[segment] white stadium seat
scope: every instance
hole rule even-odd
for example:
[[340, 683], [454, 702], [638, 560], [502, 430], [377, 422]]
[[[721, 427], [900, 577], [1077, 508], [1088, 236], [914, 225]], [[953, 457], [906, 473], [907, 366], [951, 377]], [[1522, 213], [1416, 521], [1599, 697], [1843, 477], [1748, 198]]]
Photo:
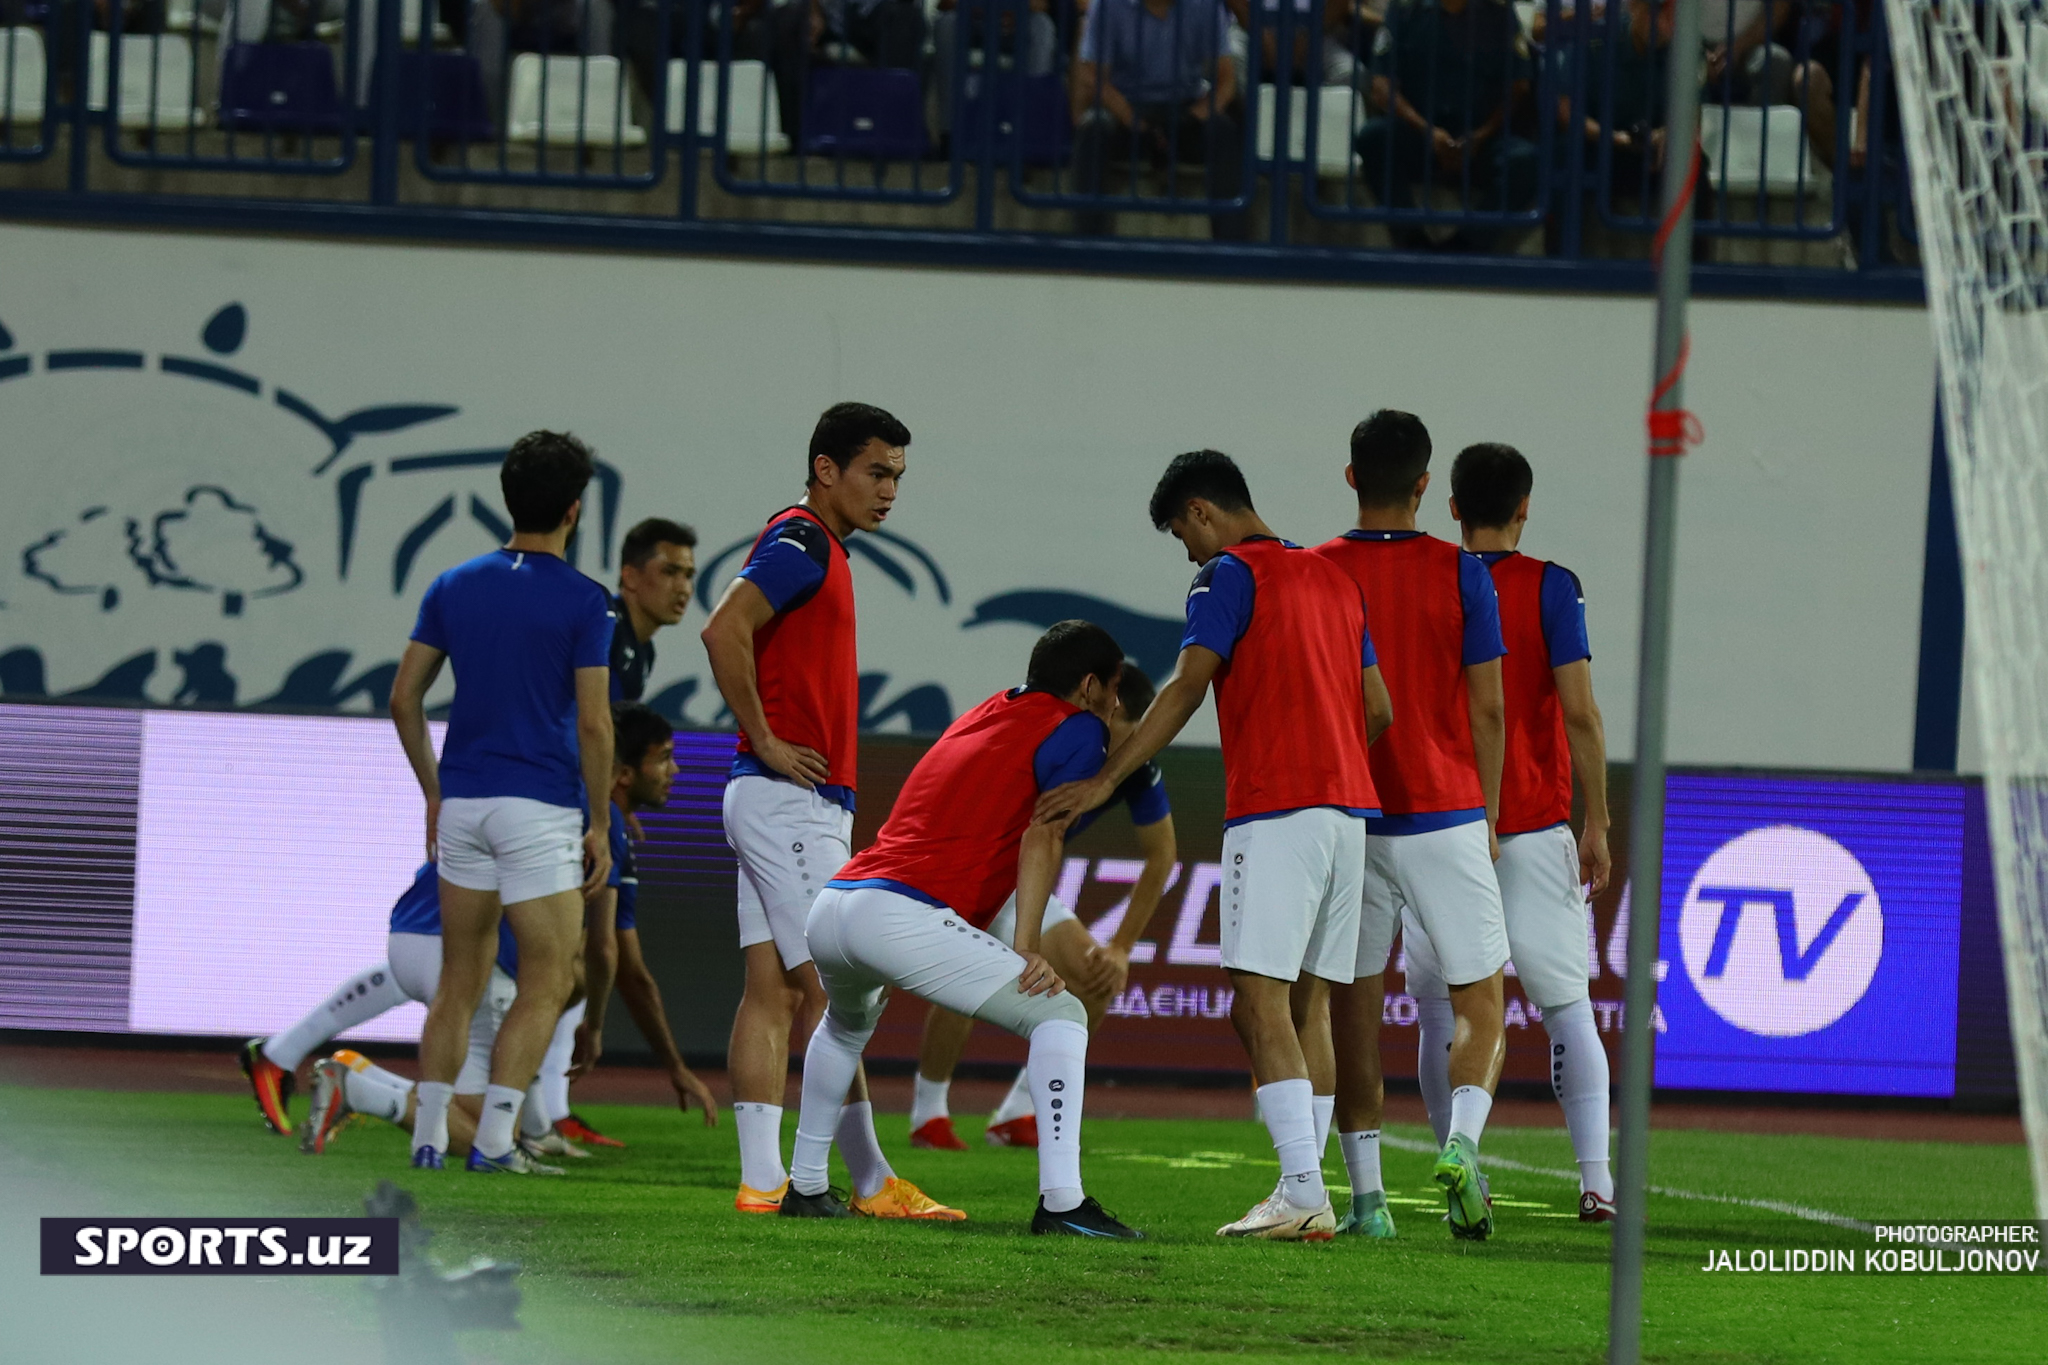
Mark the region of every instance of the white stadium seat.
[[[122, 35], [118, 125], [126, 130], [175, 129], [206, 126], [207, 114], [195, 102], [193, 51], [187, 37], [168, 33], [159, 38], [143, 35]], [[108, 108], [109, 35], [96, 30], [90, 35], [88, 108], [97, 113]], [[152, 107], [151, 70], [152, 58], [156, 65], [155, 101]]]
[[1829, 186], [1829, 172], [1814, 156], [1805, 138], [1800, 110], [1794, 106], [1746, 107], [1709, 107], [1702, 109], [1701, 126], [1702, 149], [1712, 166], [1712, 184], [1732, 194], [1764, 193], [1775, 197], [1820, 192]]
[[608, 56], [546, 56], [523, 52], [514, 58], [507, 122], [509, 141], [555, 145], [617, 146], [636, 147], [646, 144], [646, 131], [635, 124], [619, 58]]
[[[1348, 86], [1324, 86], [1319, 93], [1317, 141], [1317, 168], [1319, 175], [1341, 178], [1347, 174], [1353, 158], [1352, 142], [1364, 119], [1364, 101]], [[1293, 86], [1290, 90], [1289, 161], [1299, 163], [1306, 157], [1308, 89]], [[1272, 159], [1277, 101], [1275, 86], [1262, 83], [1258, 95], [1258, 158], [1263, 161]]]
[[[779, 153], [788, 151], [790, 143], [781, 127], [777, 92], [765, 62], [735, 59], [729, 66], [726, 149], [739, 154]], [[716, 66], [708, 62], [700, 68], [697, 132], [708, 141], [717, 130], [718, 79]], [[672, 133], [683, 133], [683, 105], [686, 91], [687, 63], [677, 58], [668, 65], [665, 127]]]
[[41, 30], [30, 27], [0, 28], [0, 114], [12, 122], [38, 121], [43, 117], [46, 93], [47, 61]]

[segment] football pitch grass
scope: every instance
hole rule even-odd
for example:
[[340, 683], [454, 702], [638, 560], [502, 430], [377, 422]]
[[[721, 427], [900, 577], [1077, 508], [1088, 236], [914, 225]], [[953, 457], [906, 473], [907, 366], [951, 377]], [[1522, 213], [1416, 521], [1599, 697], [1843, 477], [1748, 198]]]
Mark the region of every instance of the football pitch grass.
[[[736, 1156], [728, 1113], [715, 1132], [669, 1109], [591, 1106], [585, 1116], [630, 1146], [576, 1163], [567, 1178], [492, 1178], [406, 1170], [406, 1138], [380, 1123], [349, 1128], [320, 1159], [261, 1129], [246, 1097], [0, 1088], [0, 1165], [18, 1214], [348, 1215], [383, 1177], [415, 1193], [444, 1265], [478, 1254], [522, 1262], [523, 1332], [464, 1334], [468, 1360], [543, 1365], [700, 1361], [774, 1365], [1094, 1362], [1196, 1352], [1261, 1362], [1336, 1357], [1457, 1362], [1593, 1362], [1605, 1354], [1609, 1230], [1576, 1222], [1571, 1153], [1562, 1130], [1493, 1128], [1482, 1144], [1495, 1198], [1496, 1236], [1484, 1245], [1452, 1242], [1430, 1177], [1426, 1129], [1393, 1128], [1385, 1166], [1401, 1237], [1313, 1246], [1218, 1241], [1212, 1233], [1271, 1189], [1274, 1167], [1263, 1129], [1251, 1121], [1088, 1120], [1086, 1173], [1091, 1193], [1150, 1237], [1135, 1246], [1027, 1236], [1036, 1183], [1034, 1153], [981, 1147], [977, 1123], [960, 1124], [975, 1148], [963, 1154], [908, 1150], [904, 1116], [882, 1115], [880, 1133], [900, 1172], [973, 1216], [959, 1225], [795, 1222], [733, 1213]], [[1703, 1273], [1709, 1249], [1869, 1246], [1869, 1239], [1771, 1206], [1863, 1219], [2028, 1218], [2030, 1203], [2023, 1148], [1661, 1130], [1654, 1140], [1652, 1228], [1645, 1352], [1650, 1360], [1696, 1362], [2040, 1361], [2048, 1334], [2048, 1278], [1945, 1275]], [[371, 1365], [380, 1357], [366, 1289], [354, 1281], [299, 1281], [271, 1292], [297, 1294]], [[38, 1313], [31, 1255], [9, 1256], [0, 1321]], [[91, 1281], [113, 1304], [127, 1281]], [[294, 1342], [282, 1339], [270, 1359], [293, 1358]]]

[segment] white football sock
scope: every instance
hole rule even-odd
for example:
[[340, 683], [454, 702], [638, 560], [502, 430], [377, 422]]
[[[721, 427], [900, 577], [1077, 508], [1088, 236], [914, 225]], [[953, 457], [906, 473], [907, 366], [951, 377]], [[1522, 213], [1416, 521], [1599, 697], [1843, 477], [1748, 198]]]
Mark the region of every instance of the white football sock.
[[920, 1073], [914, 1076], [913, 1104], [909, 1122], [910, 1128], [914, 1132], [935, 1118], [949, 1117], [949, 1100], [950, 1080], [929, 1080]]
[[1339, 1138], [1342, 1155], [1350, 1180], [1353, 1197], [1383, 1191], [1384, 1187], [1381, 1164], [1380, 1130], [1340, 1133]]
[[397, 1124], [403, 1124], [408, 1102], [413, 1090], [413, 1084], [392, 1073], [365, 1062], [361, 1070], [351, 1068], [344, 1078], [344, 1094], [349, 1107], [356, 1112]]
[[1315, 1139], [1318, 1162], [1322, 1161], [1327, 1153], [1327, 1144], [1333, 1121], [1335, 1099], [1333, 1095], [1312, 1095], [1312, 1112], [1315, 1125]]
[[1417, 997], [1420, 1039], [1418, 1046], [1418, 1078], [1428, 1117], [1440, 1150], [1451, 1132], [1450, 1113], [1449, 1053], [1455, 1033], [1455, 1016], [1448, 997]]
[[562, 1014], [537, 1072], [536, 1079], [545, 1107], [545, 1116], [550, 1126], [570, 1113], [568, 1068], [571, 1063], [576, 1032], [586, 1016], [586, 1002], [580, 1001]]
[[413, 1133], [413, 1151], [428, 1147], [445, 1156], [448, 1149], [448, 1109], [454, 1094], [453, 1083], [422, 1080], [416, 1087], [417, 1103]]
[[1029, 1036], [1028, 1064], [1016, 1083], [1030, 1086], [1026, 1099], [1040, 1116], [1038, 1156], [1040, 1195], [1048, 1211], [1061, 1214], [1079, 1206], [1084, 1197], [1080, 1165], [1080, 1146], [1084, 1101], [1086, 1057], [1089, 1034], [1085, 1025], [1070, 1019], [1051, 1019], [1037, 1025]]
[[486, 1157], [501, 1158], [512, 1150], [518, 1115], [525, 1094], [521, 1089], [491, 1084], [486, 1089], [482, 1111], [477, 1123], [474, 1147]]
[[1613, 1183], [1609, 1162], [1609, 1062], [1589, 1000], [1582, 999], [1569, 1005], [1544, 1011], [1543, 1022], [1551, 1041], [1553, 1087], [1563, 1109], [1580, 1171], [1582, 1189], [1612, 1200]]
[[326, 1041], [406, 1003], [408, 998], [397, 983], [387, 963], [382, 964], [354, 976], [331, 993], [328, 999], [292, 1026], [266, 1040], [261, 1051], [268, 1060], [287, 1071], [293, 1071]]
[[537, 1139], [547, 1136], [552, 1130], [552, 1124], [547, 1113], [540, 1083], [538, 1079], [526, 1090], [519, 1117], [519, 1135], [527, 1139]]
[[1458, 1087], [1451, 1092], [1450, 1127], [1452, 1134], [1464, 1136], [1477, 1149], [1494, 1099], [1483, 1087], [1468, 1085]]
[[1303, 1209], [1316, 1209], [1329, 1201], [1316, 1150], [1312, 1087], [1307, 1079], [1272, 1082], [1256, 1090], [1258, 1109], [1276, 1149], [1281, 1169], [1283, 1192], [1287, 1203]]
[[819, 1195], [829, 1189], [828, 1166], [842, 1105], [857, 1072], [861, 1054], [871, 1030], [857, 1033], [844, 1027], [828, 1007], [804, 1054], [800, 1113], [789, 1176], [792, 1189], [804, 1195]]
[[783, 1111], [781, 1106], [756, 1103], [735, 1103], [732, 1108], [739, 1141], [742, 1165], [741, 1181], [750, 1188], [765, 1193], [774, 1193], [788, 1177], [781, 1158], [780, 1140]]
[[836, 1121], [834, 1139], [847, 1166], [854, 1193], [861, 1198], [871, 1198], [895, 1175], [880, 1147], [873, 1127], [871, 1102], [864, 1102], [843, 1105]]
[[1019, 1071], [1010, 1089], [989, 1120], [991, 1126], [1008, 1122], [1034, 1114], [1036, 1110], [1028, 1065]]

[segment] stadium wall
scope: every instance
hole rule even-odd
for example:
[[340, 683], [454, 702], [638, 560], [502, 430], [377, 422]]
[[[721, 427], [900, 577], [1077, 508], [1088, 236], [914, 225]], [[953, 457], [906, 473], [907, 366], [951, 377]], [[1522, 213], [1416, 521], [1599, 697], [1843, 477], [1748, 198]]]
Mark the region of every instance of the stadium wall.
[[[703, 534], [704, 601], [717, 594], [764, 515], [800, 495], [801, 445], [819, 408], [849, 396], [889, 405], [915, 430], [911, 473], [888, 537], [860, 540], [865, 720], [871, 730], [928, 730], [1014, 678], [1038, 627], [1066, 615], [1095, 616], [1155, 671], [1171, 661], [1189, 566], [1145, 524], [1144, 499], [1165, 457], [1204, 444], [1239, 455], [1267, 519], [1291, 538], [1317, 541], [1349, 524], [1340, 470], [1350, 424], [1380, 404], [1415, 409], [1431, 423], [1441, 455], [1424, 525], [1448, 532], [1441, 473], [1463, 443], [1506, 438], [1529, 452], [1540, 474], [1529, 550], [1572, 566], [1586, 584], [1604, 708], [1617, 758], [1629, 753], [1650, 306], [1646, 300], [1327, 285], [1175, 281], [0, 226], [0, 425], [10, 490], [0, 518], [0, 688], [10, 697], [366, 712], [381, 693], [426, 581], [497, 539], [496, 453], [524, 429], [565, 426], [594, 441], [606, 465], [578, 562], [605, 578], [626, 525], [653, 512], [692, 521]], [[1902, 306], [1712, 300], [1697, 304], [1687, 396], [1708, 436], [1685, 470], [1672, 744], [1677, 761], [1898, 771], [1911, 766], [1933, 365], [1923, 312]], [[680, 721], [719, 721], [691, 613], [687, 627], [663, 638], [652, 693]], [[1186, 738], [1214, 741], [1206, 714]]]

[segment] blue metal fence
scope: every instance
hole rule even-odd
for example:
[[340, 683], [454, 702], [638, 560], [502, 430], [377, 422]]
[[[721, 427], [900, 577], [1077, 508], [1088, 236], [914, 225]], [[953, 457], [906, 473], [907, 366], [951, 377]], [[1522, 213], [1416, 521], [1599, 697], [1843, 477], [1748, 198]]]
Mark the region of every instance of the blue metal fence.
[[[844, 250], [1067, 265], [1165, 262], [1176, 268], [1446, 278], [1446, 271], [1555, 286], [1638, 283], [1655, 220], [1669, 5], [1633, 0], [856, 0], [136, 0], [0, 0], [0, 213], [41, 217], [142, 218], [444, 235], [730, 246], [752, 236], [758, 250]], [[1703, 125], [1702, 286], [1909, 297], [1919, 289], [1881, 7], [1864, 0], [1773, 0], [1731, 7], [1710, 45]]]

